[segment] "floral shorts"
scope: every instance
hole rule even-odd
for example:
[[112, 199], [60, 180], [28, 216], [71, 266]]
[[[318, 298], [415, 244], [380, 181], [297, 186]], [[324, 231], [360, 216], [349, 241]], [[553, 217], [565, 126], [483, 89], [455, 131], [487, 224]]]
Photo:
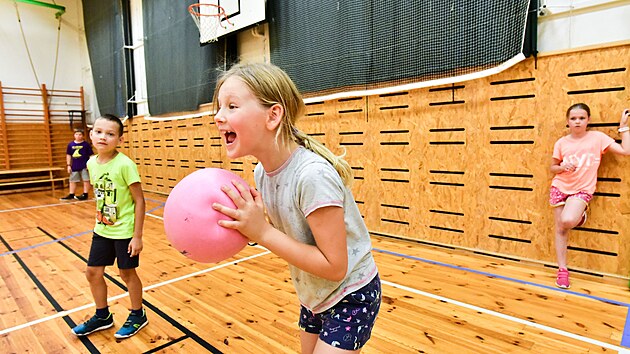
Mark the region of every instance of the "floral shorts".
[[583, 201], [587, 206], [593, 197], [594, 196], [585, 192], [581, 191], [575, 194], [566, 194], [562, 192], [555, 186], [551, 186], [549, 202], [552, 207], [556, 207], [558, 206], [565, 205], [567, 198], [577, 198]]
[[372, 329], [381, 304], [381, 282], [378, 273], [373, 280], [362, 288], [348, 295], [331, 308], [321, 313], [315, 314], [302, 305], [300, 314], [299, 327], [308, 333], [319, 334], [319, 339], [332, 346], [346, 350], [356, 350], [362, 347], [370, 338]]

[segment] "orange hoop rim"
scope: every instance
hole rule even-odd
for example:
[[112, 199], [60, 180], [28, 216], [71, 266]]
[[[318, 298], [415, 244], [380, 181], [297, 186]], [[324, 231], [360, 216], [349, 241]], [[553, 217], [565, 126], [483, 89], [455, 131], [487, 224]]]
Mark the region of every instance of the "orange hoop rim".
[[[197, 3], [189, 5], [188, 10], [190, 14], [198, 18], [202, 16], [211, 17], [218, 17], [220, 21], [225, 20], [228, 24], [232, 25], [227, 16], [223, 7], [219, 5], [206, 3]], [[199, 11], [200, 7], [203, 6], [213, 7], [219, 10], [217, 13], [212, 13], [204, 14]]]

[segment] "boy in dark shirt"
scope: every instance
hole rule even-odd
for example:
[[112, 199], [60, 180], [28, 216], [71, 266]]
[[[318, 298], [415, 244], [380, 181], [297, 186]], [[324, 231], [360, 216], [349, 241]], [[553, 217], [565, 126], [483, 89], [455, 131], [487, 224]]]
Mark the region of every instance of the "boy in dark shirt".
[[[84, 140], [84, 133], [82, 129], [74, 129], [74, 140], [68, 144], [66, 154], [67, 170], [70, 175], [69, 180], [69, 194], [59, 200], [86, 200], [88, 197], [88, 191], [90, 188], [90, 180], [86, 164], [93, 152], [90, 144]], [[82, 181], [83, 183], [83, 193], [79, 195], [75, 195], [77, 184]]]

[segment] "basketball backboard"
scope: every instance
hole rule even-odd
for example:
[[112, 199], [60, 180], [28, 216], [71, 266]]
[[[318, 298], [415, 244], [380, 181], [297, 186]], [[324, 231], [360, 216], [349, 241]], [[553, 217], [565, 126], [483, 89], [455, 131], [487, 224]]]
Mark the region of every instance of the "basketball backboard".
[[[226, 16], [219, 16], [220, 22], [218, 27], [214, 36], [208, 34], [203, 29], [216, 24], [214, 17], [202, 16], [199, 17], [200, 37], [200, 43], [206, 43], [230, 33], [235, 32], [247, 27], [261, 22], [265, 20], [265, 0], [200, 0], [199, 4], [209, 4], [219, 6], [223, 11]], [[199, 12], [206, 15], [208, 11], [219, 12], [218, 8], [213, 6], [199, 6]]]

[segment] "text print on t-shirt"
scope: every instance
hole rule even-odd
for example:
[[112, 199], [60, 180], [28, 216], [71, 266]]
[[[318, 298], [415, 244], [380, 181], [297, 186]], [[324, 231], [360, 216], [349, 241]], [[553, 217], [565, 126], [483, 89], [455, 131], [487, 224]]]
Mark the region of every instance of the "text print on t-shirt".
[[581, 155], [576, 154], [570, 155], [565, 157], [563, 161], [567, 163], [570, 163], [576, 167], [576, 169], [580, 169], [582, 167], [588, 168], [599, 163], [600, 157], [595, 155], [592, 153], [585, 153]]

